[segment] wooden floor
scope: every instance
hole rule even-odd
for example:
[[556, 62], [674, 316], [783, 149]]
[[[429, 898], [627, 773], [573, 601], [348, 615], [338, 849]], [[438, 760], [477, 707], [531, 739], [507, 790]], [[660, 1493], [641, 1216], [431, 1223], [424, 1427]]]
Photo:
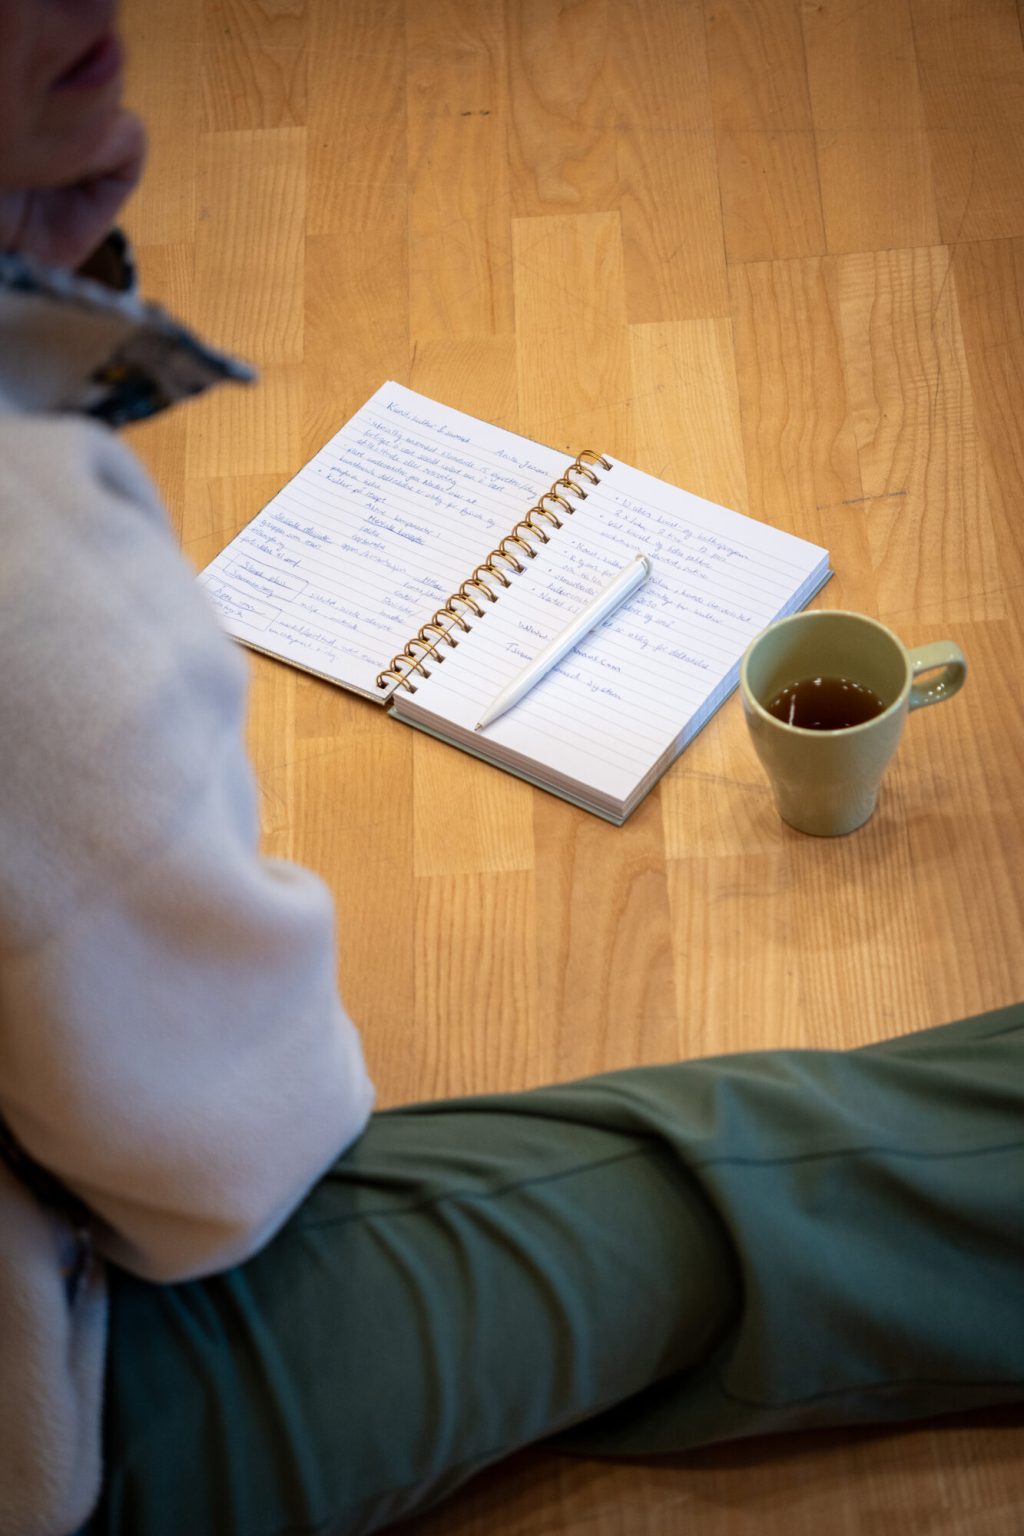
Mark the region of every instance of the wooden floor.
[[[871, 824], [834, 844], [793, 834], [778, 822], [734, 697], [623, 829], [616, 829], [386, 719], [376, 707], [263, 658], [253, 658], [252, 747], [262, 780], [267, 850], [313, 864], [338, 893], [343, 993], [362, 1030], [383, 1101], [532, 1084], [635, 1063], [767, 1045], [854, 1045], [1024, 998], [1024, 324], [1024, 46], [1013, 0], [265, 0], [129, 0], [130, 95], [151, 125], [151, 172], [128, 213], [148, 291], [263, 371], [258, 389], [225, 391], [132, 434], [167, 499], [189, 558], [201, 567], [387, 377], [557, 447], [594, 447], [830, 547], [837, 575], [817, 603], [876, 614], [912, 645], [950, 636], [967, 651], [972, 673], [957, 701], [913, 717]], [[408, 1529], [420, 1536], [903, 1536], [1018, 1536], [1024, 1528], [1024, 1414], [1005, 1414], [888, 1434], [838, 1434], [729, 1448], [639, 1470], [531, 1453]]]

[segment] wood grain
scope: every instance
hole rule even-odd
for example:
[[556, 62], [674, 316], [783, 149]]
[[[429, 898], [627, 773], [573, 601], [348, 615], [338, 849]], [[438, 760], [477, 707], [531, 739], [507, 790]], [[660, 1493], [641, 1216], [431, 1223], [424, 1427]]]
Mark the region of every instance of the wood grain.
[[1017, 181], [1024, 144], [1024, 59], [1021, 54], [1021, 21], [1013, 0], [988, 0], [980, 7], [967, 0], [911, 0], [916, 60], [929, 142], [933, 184], [942, 240], [949, 242], [1010, 237], [1024, 234], [1024, 216]]
[[277, 0], [269, 5], [256, 0], [209, 0], [204, 7], [202, 41], [203, 125], [208, 131], [304, 125], [306, 119], [306, 86], [307, 74], [306, 29], [302, 0]]
[[707, 7], [707, 37], [722, 206], [728, 258], [733, 263], [822, 254], [827, 248], [823, 219], [815, 137], [799, 8], [786, 0], [719, 0]]
[[828, 249], [832, 252], [929, 244], [939, 238], [928, 142], [918, 86], [913, 30], [907, 0], [826, 0], [803, 7], [802, 16]]
[[[130, 434], [165, 497], [187, 559], [200, 568], [387, 377], [565, 450], [592, 445], [830, 547], [837, 575], [817, 602], [880, 615], [912, 646], [949, 636], [968, 652], [970, 680], [954, 703], [914, 714], [869, 825], [836, 843], [800, 837], [780, 823], [733, 697], [621, 830], [389, 721], [374, 705], [254, 655], [249, 740], [260, 782], [266, 850], [314, 866], [336, 894], [341, 989], [362, 1030], [382, 1104], [465, 1091], [515, 1088], [618, 1066], [773, 1045], [854, 1046], [1024, 997], [1024, 720], [1019, 679], [1024, 669], [1024, 47], [1016, 0], [308, 0], [126, 0], [131, 97], [150, 123], [151, 172], [127, 214], [148, 293], [262, 370], [257, 387], [223, 391]], [[1024, 1492], [1018, 1412], [875, 1433], [789, 1437], [640, 1467], [566, 1459], [541, 1449], [483, 1477], [442, 1510], [408, 1525], [419, 1536], [961, 1536], [1018, 1536]]]
[[858, 453], [863, 500], [857, 504], [871, 554], [879, 614], [896, 622], [899, 615], [919, 614], [927, 618], [1001, 617], [1005, 609], [999, 573], [1001, 565], [977, 450], [973, 400], [947, 250], [931, 249], [845, 258], [839, 265], [839, 299], [848, 401]]
[[1019, 404], [1024, 385], [1024, 243], [1018, 240], [968, 243], [955, 248], [953, 270], [975, 411], [979, 424], [978, 445], [1002, 562], [1001, 586], [1006, 593], [1018, 591], [1024, 579], [1024, 530], [1017, 512], [1024, 487], [1024, 431]]
[[[856, 523], [847, 510], [863, 492], [847, 389], [835, 264], [818, 258], [799, 261], [739, 265], [731, 269], [732, 305], [739, 394], [751, 514], [832, 547], [835, 538], [857, 542]], [[845, 580], [848, 560], [834, 558], [838, 579]]]
[[409, 9], [407, 31], [407, 105], [409, 184], [410, 317], [413, 334], [424, 339], [512, 333], [512, 316], [507, 139], [505, 34], [490, 0], [449, 0], [448, 4]]
[[546, 0], [524, 0], [508, 7], [509, 155], [512, 172], [512, 216], [545, 215], [564, 209], [577, 213], [606, 210], [617, 203], [616, 137], [614, 130], [614, 81], [606, 0], [583, 0], [564, 8], [550, 5]]
[[135, 5], [126, 19], [126, 35], [134, 100], [143, 106], [150, 131], [148, 173], [132, 203], [130, 225], [135, 241], [162, 246], [195, 239], [199, 196], [197, 155], [202, 123], [202, 79], [204, 0], [185, 0], [173, 7]]

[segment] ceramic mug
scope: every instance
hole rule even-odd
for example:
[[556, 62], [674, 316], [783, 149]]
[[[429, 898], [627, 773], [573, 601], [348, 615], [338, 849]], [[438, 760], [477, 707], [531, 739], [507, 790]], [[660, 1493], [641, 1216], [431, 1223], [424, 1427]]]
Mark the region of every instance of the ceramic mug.
[[[959, 646], [947, 640], [909, 649], [886, 627], [872, 618], [852, 612], [827, 610], [799, 614], [773, 623], [751, 643], [741, 662], [740, 685], [745, 716], [757, 754], [769, 777], [781, 818], [797, 830], [820, 836], [842, 835], [862, 826], [873, 813], [885, 768], [896, 750], [909, 711], [950, 699], [962, 687], [968, 666]], [[871, 690], [883, 702], [881, 712], [859, 724], [824, 730], [794, 726], [772, 715], [765, 706], [783, 690], [804, 679], [841, 676]]]

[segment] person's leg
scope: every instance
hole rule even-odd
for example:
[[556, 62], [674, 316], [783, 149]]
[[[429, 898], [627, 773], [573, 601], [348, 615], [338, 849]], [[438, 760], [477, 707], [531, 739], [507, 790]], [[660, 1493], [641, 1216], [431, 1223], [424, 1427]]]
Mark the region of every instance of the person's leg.
[[1024, 1397], [1024, 1008], [852, 1053], [774, 1052], [627, 1072], [530, 1093], [424, 1105], [379, 1116], [273, 1243], [251, 1263], [204, 1283], [160, 1289], [115, 1276], [106, 1439], [107, 1486], [89, 1536], [306, 1536], [370, 1532], [435, 1500], [493, 1459], [554, 1433], [570, 1448], [632, 1455], [681, 1450], [712, 1440], [797, 1427], [891, 1419]]
[[672, 1138], [729, 1232], [741, 1264], [742, 1307], [735, 1325], [698, 1371], [664, 1384], [561, 1437], [562, 1446], [592, 1454], [651, 1455], [747, 1436], [854, 1424], [896, 1422], [1024, 1399], [1024, 1003], [849, 1052], [768, 1052], [700, 1064], [715, 1130], [708, 1136]]
[[516, 1100], [379, 1114], [267, 1249], [242, 1267], [204, 1282], [160, 1289], [113, 1274], [103, 1503], [89, 1536], [275, 1536], [369, 1531], [443, 1495], [490, 1462], [697, 1361], [730, 1320], [738, 1301], [731, 1252], [704, 1200], [653, 1137], [517, 1112]]

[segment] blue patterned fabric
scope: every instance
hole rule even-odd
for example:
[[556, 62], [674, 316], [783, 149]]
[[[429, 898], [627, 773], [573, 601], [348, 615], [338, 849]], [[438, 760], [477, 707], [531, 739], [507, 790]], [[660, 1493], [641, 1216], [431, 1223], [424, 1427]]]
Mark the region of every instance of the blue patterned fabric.
[[[69, 322], [87, 317], [109, 323], [111, 345], [105, 357], [80, 377], [70, 380], [65, 395], [51, 403], [55, 409], [81, 413], [117, 427], [155, 414], [222, 381], [250, 382], [257, 376], [249, 364], [209, 346], [158, 306], [139, 298], [133, 256], [124, 235], [115, 230], [81, 272], [39, 265], [18, 253], [0, 252], [0, 295], [9, 294], [43, 301], [49, 309], [64, 309]], [[104, 282], [92, 276], [102, 271]]]

